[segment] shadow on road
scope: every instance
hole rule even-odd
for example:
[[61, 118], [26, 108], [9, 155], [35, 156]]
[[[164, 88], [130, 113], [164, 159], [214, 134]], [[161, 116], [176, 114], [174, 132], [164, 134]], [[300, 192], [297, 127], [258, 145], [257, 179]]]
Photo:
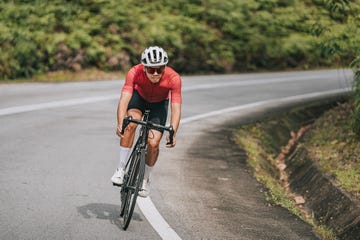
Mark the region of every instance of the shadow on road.
[[[91, 203], [83, 206], [77, 207], [77, 211], [85, 218], [87, 219], [94, 218], [102, 220], [109, 220], [111, 224], [115, 224], [118, 228], [122, 228], [121, 225], [122, 218], [120, 218], [120, 207], [121, 206], [117, 205], [102, 203]], [[135, 210], [132, 217], [132, 221], [143, 221], [143, 220], [140, 215]]]

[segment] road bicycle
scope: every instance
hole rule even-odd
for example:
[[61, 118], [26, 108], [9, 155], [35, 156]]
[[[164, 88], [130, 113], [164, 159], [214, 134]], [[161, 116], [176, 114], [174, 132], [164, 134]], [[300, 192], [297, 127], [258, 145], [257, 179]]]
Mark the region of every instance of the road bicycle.
[[169, 139], [170, 141], [166, 144], [172, 144], [173, 142], [174, 131], [171, 125], [168, 127], [156, 124], [148, 120], [150, 112], [150, 110], [146, 110], [141, 120], [134, 119], [130, 116], [125, 118], [123, 122], [121, 134], [124, 134], [124, 130], [130, 122], [135, 123], [141, 126], [137, 140], [130, 155], [126, 164], [123, 184], [121, 185], [120, 194], [121, 206], [120, 215], [123, 219], [122, 223], [122, 227], [125, 231], [128, 227], [132, 217], [138, 195], [138, 193], [141, 189], [144, 177], [147, 145], [148, 141], [149, 133], [152, 129], [160, 131], [165, 131], [169, 132]]

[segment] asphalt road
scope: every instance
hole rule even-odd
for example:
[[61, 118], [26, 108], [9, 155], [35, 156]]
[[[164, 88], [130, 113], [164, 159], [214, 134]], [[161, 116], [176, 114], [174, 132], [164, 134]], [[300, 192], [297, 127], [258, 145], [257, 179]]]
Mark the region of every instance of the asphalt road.
[[236, 125], [257, 119], [281, 107], [299, 104], [305, 101], [334, 96], [351, 87], [351, 72], [344, 70], [319, 71], [183, 77], [183, 108], [182, 121], [176, 148], [170, 150], [162, 147], [159, 159], [152, 177], [151, 198], [143, 199], [135, 209], [133, 220], [126, 232], [121, 229], [119, 215], [119, 192], [109, 182], [117, 163], [118, 139], [115, 134], [117, 103], [123, 80], [111, 81], [41, 84], [0, 84], [0, 201], [0, 239], [162, 239], [317, 239], [309, 226], [280, 207], [268, 206], [262, 193], [264, 189], [252, 176], [246, 164], [246, 154], [231, 144], [231, 131]]

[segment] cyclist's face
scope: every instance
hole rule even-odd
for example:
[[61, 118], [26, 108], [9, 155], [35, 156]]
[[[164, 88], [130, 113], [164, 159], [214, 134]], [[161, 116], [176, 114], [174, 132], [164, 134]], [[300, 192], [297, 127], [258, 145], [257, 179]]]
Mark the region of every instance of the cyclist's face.
[[153, 83], [155, 83], [159, 82], [165, 70], [165, 66], [162, 66], [158, 67], [145, 67], [146, 76], [147, 76], [149, 80]]

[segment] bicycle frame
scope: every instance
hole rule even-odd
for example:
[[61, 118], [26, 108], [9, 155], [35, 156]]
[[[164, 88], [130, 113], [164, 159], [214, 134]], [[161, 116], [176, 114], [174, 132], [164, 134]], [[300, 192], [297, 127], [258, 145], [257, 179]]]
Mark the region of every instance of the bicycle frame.
[[[132, 154], [135, 154], [140, 152], [142, 148], [143, 149], [146, 150], [147, 146], [147, 141], [149, 133], [149, 130], [146, 129], [146, 125], [142, 125], [140, 131], [140, 133], [136, 142], [134, 146], [134, 151], [133, 149]], [[135, 120], [130, 117], [124, 119], [123, 129], [122, 134], [127, 125], [131, 122], [133, 122], [137, 123]], [[144, 113], [143, 120], [145, 123], [148, 119], [149, 115], [149, 111], [147, 111]], [[131, 157], [132, 156], [130, 156], [126, 164], [125, 170], [126, 169], [130, 161]]]

